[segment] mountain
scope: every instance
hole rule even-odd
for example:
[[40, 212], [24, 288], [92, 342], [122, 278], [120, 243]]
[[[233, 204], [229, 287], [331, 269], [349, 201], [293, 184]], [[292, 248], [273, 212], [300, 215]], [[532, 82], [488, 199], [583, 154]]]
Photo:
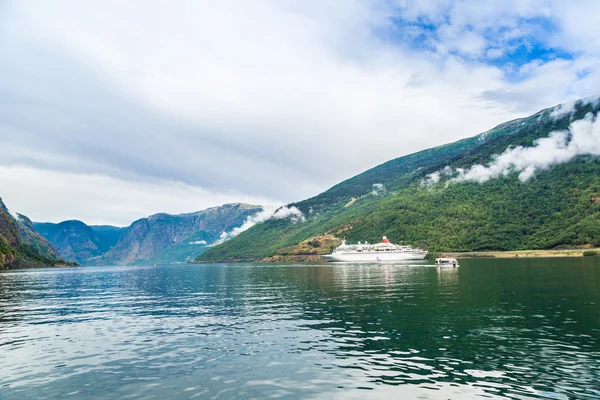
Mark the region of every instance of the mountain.
[[99, 240], [98, 244], [98, 248], [100, 252], [104, 253], [108, 251], [114, 247], [118, 242], [122, 235], [127, 229], [126, 227], [118, 227], [107, 225], [90, 225], [90, 227], [95, 233]]
[[[585, 99], [574, 103], [543, 110], [529, 117], [507, 122], [477, 136], [394, 159], [349, 179], [314, 197], [288, 206], [297, 208], [304, 216], [300, 219], [271, 219], [257, 225], [201, 255], [196, 261], [257, 260], [289, 254], [302, 255], [302, 242], [321, 243], [320, 238], [330, 234], [339, 239], [377, 241], [385, 234], [395, 242], [401, 241], [413, 245], [428, 245], [432, 251], [450, 251], [536, 249], [600, 245], [600, 122], [594, 119], [600, 108], [599, 99]], [[321, 254], [330, 250], [334, 244], [330, 239], [328, 248], [320, 247], [307, 254]]]
[[63, 260], [49, 242], [37, 233], [33, 226], [32, 222], [25, 216], [21, 214], [11, 214], [0, 197], [0, 270], [5, 269], [54, 266], [63, 262]]
[[102, 256], [106, 252], [110, 250], [117, 242], [125, 229], [112, 226], [89, 226], [81, 221], [75, 220], [71, 220], [58, 223], [46, 223], [34, 222], [33, 224], [36, 230], [53, 245], [65, 260], [79, 263], [83, 263], [90, 258]]
[[157, 263], [168, 263], [189, 261], [208, 249], [212, 243], [220, 239], [221, 235], [241, 226], [248, 218], [262, 210], [260, 206], [236, 203], [215, 207], [192, 213], [173, 215], [162, 213], [138, 220], [132, 223], [121, 236], [115, 246], [99, 258], [91, 260], [88, 263], [116, 264], [120, 265]]

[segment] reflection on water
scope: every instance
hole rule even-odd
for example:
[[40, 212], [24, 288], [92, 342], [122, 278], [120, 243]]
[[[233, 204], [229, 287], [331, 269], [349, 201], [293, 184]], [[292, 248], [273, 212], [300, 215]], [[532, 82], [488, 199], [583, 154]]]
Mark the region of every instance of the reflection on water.
[[483, 396], [490, 398], [600, 398], [600, 264], [597, 259], [539, 260], [463, 260], [460, 268], [440, 268], [422, 265], [190, 265], [155, 267], [113, 267], [26, 271], [0, 273], [0, 398], [14, 399], [43, 398], [281, 398], [469, 398]]

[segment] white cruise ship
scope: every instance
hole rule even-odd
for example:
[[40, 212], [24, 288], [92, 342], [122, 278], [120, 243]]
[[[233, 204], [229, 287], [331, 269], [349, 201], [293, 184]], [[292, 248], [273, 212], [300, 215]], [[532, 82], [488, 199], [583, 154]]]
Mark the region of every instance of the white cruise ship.
[[382, 262], [413, 260], [423, 260], [427, 254], [427, 251], [408, 246], [396, 245], [390, 243], [386, 236], [383, 236], [382, 242], [375, 244], [364, 243], [358, 242], [358, 244], [346, 244], [345, 239], [331, 254], [323, 256], [327, 261], [338, 262], [373, 262], [384, 261]]

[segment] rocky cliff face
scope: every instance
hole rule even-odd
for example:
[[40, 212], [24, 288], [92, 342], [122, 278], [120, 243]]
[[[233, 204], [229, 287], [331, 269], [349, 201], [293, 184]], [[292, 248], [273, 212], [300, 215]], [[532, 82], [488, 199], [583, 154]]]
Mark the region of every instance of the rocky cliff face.
[[26, 216], [19, 214], [14, 215], [10, 213], [0, 198], [0, 269], [6, 269], [36, 267], [53, 266], [64, 261], [48, 241], [36, 232], [31, 221]]
[[14, 220], [3, 203], [0, 198], [0, 269], [4, 269], [8, 268], [16, 262], [16, 248], [18, 245], [18, 229]]
[[242, 225], [248, 217], [262, 210], [260, 206], [236, 203], [224, 205], [193, 213], [174, 215], [162, 213], [135, 221], [123, 234], [116, 245], [99, 259], [90, 260], [90, 263], [95, 263], [125, 265], [139, 263], [162, 263], [183, 262], [192, 260], [207, 249], [209, 245], [217, 240], [221, 234]]
[[89, 226], [81, 221], [75, 220], [72, 220], [59, 223], [33, 223], [35, 229], [43, 236], [52, 243], [59, 253], [65, 260], [79, 263], [83, 263], [92, 258], [101, 256], [115, 245], [125, 228], [121, 228], [109, 226]]

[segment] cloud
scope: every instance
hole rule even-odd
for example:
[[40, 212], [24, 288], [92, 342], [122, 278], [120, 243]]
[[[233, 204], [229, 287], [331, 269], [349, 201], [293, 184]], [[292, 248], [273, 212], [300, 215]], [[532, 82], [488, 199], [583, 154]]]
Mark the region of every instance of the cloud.
[[290, 207], [284, 207], [286, 206], [277, 208], [273, 215], [272, 215], [271, 219], [283, 219], [290, 218], [293, 222], [304, 221], [305, 218], [300, 210], [294, 206]]
[[553, 108], [549, 116], [554, 119], [558, 119], [571, 114], [575, 111], [576, 105], [581, 105], [590, 104], [596, 105], [600, 100], [600, 96], [596, 96], [598, 95], [586, 98], [573, 101], [567, 103], [561, 104]]
[[74, 173], [65, 173], [21, 166], [8, 167], [0, 165], [0, 186], [3, 200], [14, 209], [35, 221], [46, 221], [57, 222], [77, 218], [89, 224], [127, 226], [134, 220], [154, 214], [158, 211], [173, 214], [196, 211], [227, 203], [241, 202], [258, 205], [276, 204], [273, 199], [248, 196], [242, 193], [216, 193], [177, 182], [123, 180], [96, 174]]
[[200, 241], [195, 241], [189, 242], [189, 244], [196, 245], [207, 245], [207, 242], [204, 240], [198, 240]]
[[573, 122], [567, 131], [554, 131], [547, 137], [536, 140], [533, 146], [529, 147], [518, 146], [508, 149], [494, 158], [492, 162], [486, 165], [475, 165], [466, 170], [457, 170], [458, 176], [451, 179], [451, 182], [472, 181], [483, 183], [491, 179], [509, 175], [516, 172], [521, 181], [525, 182], [532, 178], [538, 170], [546, 170], [555, 165], [565, 163], [580, 155], [587, 155], [600, 156], [600, 120], [595, 116], [589, 114], [584, 119]]
[[239, 227], [237, 227], [228, 232], [222, 232], [218, 241], [212, 244], [217, 245], [231, 238], [232, 238], [249, 229], [255, 225], [266, 221], [270, 219], [290, 219], [293, 223], [305, 221], [305, 217], [299, 209], [294, 206], [290, 207], [285, 206], [281, 207], [264, 207], [263, 210], [253, 215], [247, 217], [246, 221]]
[[442, 170], [433, 172], [433, 173], [427, 175], [420, 182], [421, 186], [431, 186], [436, 184], [439, 183], [442, 176], [450, 176], [454, 174], [454, 172], [450, 166], [445, 166]]
[[487, 46], [486, 40], [479, 34], [467, 28], [456, 29], [455, 25], [444, 24], [437, 29], [439, 38], [436, 48], [438, 52], [445, 53], [454, 51], [461, 55], [469, 57], [476, 57], [481, 55], [485, 50]]
[[12, 217], [14, 219], [17, 221], [20, 221], [21, 217], [20, 217], [19, 213], [16, 212], [7, 207], [7, 210], [8, 212]]
[[441, 175], [439, 171], [437, 171], [427, 175], [424, 179], [421, 180], [421, 186], [429, 186], [437, 184], [440, 180]]
[[373, 185], [373, 189], [371, 192], [371, 193], [373, 196], [377, 196], [381, 194], [384, 194], [387, 190], [382, 183], [374, 183]]
[[[38, 177], [51, 175], [64, 182], [74, 175], [100, 177], [107, 182], [129, 182], [133, 188], [153, 188], [148, 195], [129, 197], [127, 189], [107, 196], [116, 204], [98, 204], [95, 190], [84, 184], [75, 197], [60, 196], [61, 202], [36, 195], [43, 181], [31, 181], [29, 186], [20, 185], [14, 208], [49, 219], [72, 209], [70, 217], [98, 222], [119, 208], [115, 222], [135, 219], [141, 209], [154, 213], [186, 203], [176, 198], [173, 206], [153, 200], [152, 192], [164, 193], [179, 185], [216, 201], [237, 196], [284, 204], [315, 195], [344, 179], [398, 156], [476, 134], [498, 124], [552, 105], [600, 92], [599, 29], [593, 19], [598, 6], [592, 1], [513, 0], [485, 3], [467, 0], [363, 2], [358, 0], [290, 3], [272, 0], [203, 2], [181, 0], [175, 9], [168, 1], [104, 1], [95, 5], [93, 14], [84, 2], [61, 0], [41, 2], [25, 1], [0, 1], [0, 140], [3, 150], [0, 166], [40, 171]], [[90, 204], [87, 211], [74, 203]]]

